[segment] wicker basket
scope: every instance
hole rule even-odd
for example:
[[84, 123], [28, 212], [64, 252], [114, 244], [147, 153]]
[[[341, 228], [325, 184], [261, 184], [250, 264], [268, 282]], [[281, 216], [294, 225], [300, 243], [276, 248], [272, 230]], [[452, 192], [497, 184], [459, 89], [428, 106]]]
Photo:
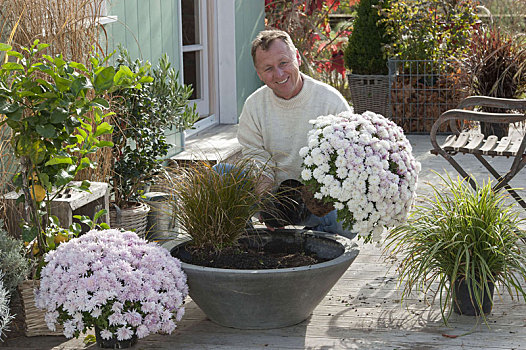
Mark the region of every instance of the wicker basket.
[[27, 337], [38, 336], [46, 336], [48, 335], [59, 336], [63, 335], [63, 328], [61, 325], [57, 325], [56, 331], [51, 331], [47, 326], [45, 320], [45, 311], [40, 309], [35, 306], [35, 301], [34, 290], [40, 286], [40, 280], [28, 280], [23, 282], [19, 285], [19, 289], [24, 311], [25, 321], [25, 334]]
[[365, 75], [349, 74], [347, 75], [354, 111], [356, 113], [362, 113], [366, 111], [371, 111], [382, 115], [388, 118], [389, 106], [389, 75]]
[[127, 230], [133, 230], [141, 237], [145, 237], [147, 224], [147, 217], [151, 207], [145, 203], [139, 202], [135, 204], [137, 205], [129, 208], [121, 209], [114, 206], [110, 206], [110, 226], [113, 228], [121, 228]]

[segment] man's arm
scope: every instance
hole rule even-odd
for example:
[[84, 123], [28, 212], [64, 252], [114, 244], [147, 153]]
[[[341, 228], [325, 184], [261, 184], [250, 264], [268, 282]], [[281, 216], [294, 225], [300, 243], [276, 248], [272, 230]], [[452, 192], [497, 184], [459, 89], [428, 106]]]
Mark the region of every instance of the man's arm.
[[243, 156], [254, 160], [259, 167], [264, 170], [264, 174], [262, 177], [261, 186], [257, 186], [262, 190], [268, 187], [272, 188], [274, 177], [274, 171], [275, 165], [269, 152], [265, 149], [262, 129], [259, 121], [255, 116], [248, 112], [246, 105], [245, 104], [239, 120], [239, 124], [237, 136], [239, 142], [242, 147]]

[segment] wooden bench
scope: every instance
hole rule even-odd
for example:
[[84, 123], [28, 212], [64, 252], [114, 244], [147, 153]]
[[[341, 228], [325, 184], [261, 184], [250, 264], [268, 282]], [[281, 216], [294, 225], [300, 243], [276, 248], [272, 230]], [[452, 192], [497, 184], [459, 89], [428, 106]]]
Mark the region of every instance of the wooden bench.
[[[459, 173], [462, 177], [467, 178], [472, 186], [476, 189], [476, 182], [453, 157], [457, 154], [471, 154], [476, 157], [497, 181], [493, 189], [497, 191], [504, 187], [520, 205], [526, 209], [526, 203], [509, 184], [510, 180], [526, 165], [526, 138], [513, 128], [514, 123], [526, 121], [526, 99], [509, 99], [478, 96], [472, 96], [463, 100], [456, 109], [449, 110], [443, 113], [434, 124], [431, 130], [430, 136], [433, 147], [431, 153], [443, 156]], [[506, 123], [510, 125], [511, 133], [499, 139], [496, 135], [485, 136], [473, 129], [464, 132], [463, 127], [466, 123], [472, 121], [491, 123]], [[499, 174], [486, 158], [487, 157], [503, 157], [510, 158], [510, 169], [505, 173]], [[449, 123], [453, 134], [448, 136], [444, 144], [439, 145], [436, 139], [437, 133], [445, 123]], [[502, 109], [503, 113], [491, 113], [469, 110], [465, 109], [478, 106]]]

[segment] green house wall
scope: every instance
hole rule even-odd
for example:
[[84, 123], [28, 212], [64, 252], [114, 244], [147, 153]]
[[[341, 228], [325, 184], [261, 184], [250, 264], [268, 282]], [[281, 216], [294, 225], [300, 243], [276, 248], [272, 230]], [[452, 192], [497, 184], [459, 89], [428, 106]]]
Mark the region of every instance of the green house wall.
[[[132, 59], [140, 58], [148, 61], [155, 66], [160, 58], [166, 52], [175, 70], [180, 71], [180, 52], [179, 41], [180, 31], [177, 19], [179, 15], [178, 1], [168, 0], [112, 0], [107, 14], [117, 16], [118, 20], [105, 26], [108, 40], [108, 47], [110, 51], [117, 49], [119, 44], [126, 48]], [[168, 143], [172, 145], [167, 156], [170, 157], [182, 151], [184, 142], [184, 134], [175, 130], [166, 130], [166, 138]]]
[[[105, 33], [109, 52], [116, 49], [119, 44], [127, 49], [132, 59], [138, 58], [149, 61], [155, 65], [160, 57], [166, 52], [175, 69], [179, 71], [181, 67], [179, 59], [181, 54], [179, 43], [180, 30], [178, 22], [179, 12], [179, 1], [175, 0], [111, 0], [109, 4], [108, 15], [118, 16], [116, 22], [105, 25]], [[260, 30], [264, 30], [264, 0], [234, 0], [235, 12], [236, 81], [237, 109], [238, 118], [245, 100], [251, 93], [262, 85], [254, 70], [250, 52], [251, 42]], [[169, 132], [170, 142], [179, 146], [181, 141], [179, 136]], [[217, 6], [221, 6], [221, 0], [217, 0]]]
[[105, 26], [108, 37], [108, 45], [110, 50], [116, 49], [120, 43], [127, 49], [132, 59], [139, 58], [150, 61], [152, 64], [156, 64], [158, 60], [164, 53], [168, 55], [175, 69], [180, 69], [179, 27], [177, 21], [179, 14], [178, 1], [168, 0], [112, 0], [109, 6], [108, 14], [118, 16], [118, 21]]
[[260, 30], [264, 30], [264, 20], [265, 16], [264, 7], [264, 0], [236, 0], [235, 5], [235, 29], [236, 51], [236, 81], [238, 113], [239, 118], [244, 102], [249, 95], [262, 85], [254, 69], [251, 54], [251, 43]]

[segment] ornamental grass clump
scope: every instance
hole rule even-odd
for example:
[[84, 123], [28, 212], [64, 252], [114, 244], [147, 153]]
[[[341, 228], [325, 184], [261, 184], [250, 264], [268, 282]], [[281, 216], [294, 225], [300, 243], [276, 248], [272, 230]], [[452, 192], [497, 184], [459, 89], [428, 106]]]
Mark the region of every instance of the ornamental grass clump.
[[520, 228], [524, 220], [520, 218], [518, 210], [505, 201], [508, 196], [505, 192], [493, 192], [491, 181], [478, 185], [475, 191], [465, 179], [454, 180], [448, 175], [442, 178], [442, 186], [432, 186], [434, 193], [425, 199], [421, 206], [417, 207], [406, 224], [397, 227], [388, 234], [385, 252], [398, 260], [399, 283], [404, 283], [402, 297], [407, 298], [415, 291], [433, 295], [433, 301], [438, 295], [444, 323], [449, 317], [456, 297], [454, 285], [457, 280], [465, 280], [473, 287], [469, 295], [473, 304], [483, 316], [482, 303], [485, 294], [491, 295], [490, 285], [494, 284], [497, 291], [506, 290], [512, 298], [522, 296], [526, 302], [526, 292], [522, 287], [526, 281], [526, 256], [523, 250], [526, 239], [526, 232]]
[[418, 176], [421, 167], [412, 154], [412, 147], [399, 126], [380, 115], [369, 111], [360, 115], [349, 112], [343, 112], [337, 115], [321, 116], [312, 121], [313, 128], [308, 135], [308, 145], [300, 150], [300, 155], [303, 159], [302, 179], [316, 199], [332, 204], [338, 210], [337, 214], [344, 227], [356, 232], [367, 241], [373, 240], [378, 241], [384, 228], [401, 224], [405, 221], [414, 200]]
[[182, 231], [192, 237], [191, 247], [218, 252], [227, 247], [236, 245], [238, 240], [244, 233], [248, 222], [261, 209], [261, 195], [255, 192], [256, 185], [260, 180], [264, 170], [251, 160], [243, 158], [234, 162], [230, 168], [216, 171], [209, 162], [203, 162], [184, 168], [177, 169], [177, 174], [173, 178], [172, 188], [174, 200], [177, 206], [174, 215]]
[[78, 336], [89, 328], [94, 327], [98, 328], [103, 339], [129, 340], [134, 337], [142, 338], [152, 333], [171, 333], [184, 313], [183, 301], [187, 294], [186, 276], [181, 269], [181, 264], [179, 260], [170, 256], [169, 252], [154, 243], [149, 243], [132, 232], [111, 229], [99, 231], [94, 230], [62, 244], [55, 250], [48, 253], [45, 257], [46, 264], [41, 273], [41, 282], [35, 298], [37, 307], [46, 309], [46, 324], [54, 331], [57, 323], [64, 325], [64, 335], [69, 338]]

